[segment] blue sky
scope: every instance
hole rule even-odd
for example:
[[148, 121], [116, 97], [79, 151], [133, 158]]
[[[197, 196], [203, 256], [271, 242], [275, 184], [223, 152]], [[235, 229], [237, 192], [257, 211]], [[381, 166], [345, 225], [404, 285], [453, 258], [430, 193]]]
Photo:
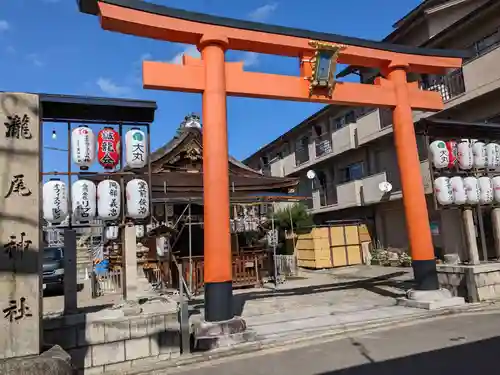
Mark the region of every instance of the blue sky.
[[[170, 139], [185, 115], [191, 112], [201, 113], [201, 95], [145, 90], [141, 86], [141, 61], [145, 59], [160, 61], [178, 61], [182, 53], [197, 54], [196, 50], [191, 46], [156, 41], [104, 31], [100, 27], [97, 18], [78, 13], [76, 0], [0, 0], [0, 90], [133, 98], [157, 101], [159, 108], [152, 129], [152, 149], [157, 148]], [[355, 0], [349, 1], [319, 0], [309, 3], [299, 0], [246, 0], [242, 1], [220, 0], [154, 0], [159, 4], [229, 17], [379, 40], [391, 31], [393, 23], [421, 2], [420, 0]], [[230, 154], [241, 160], [294, 126], [323, 106], [318, 104], [238, 98], [228, 98], [228, 121]], [[296, 59], [239, 52], [228, 53], [228, 60], [243, 60], [247, 70], [286, 74], [298, 74], [298, 63]], [[61, 152], [45, 151], [45, 170], [66, 169], [61, 160]], [[45, 146], [65, 148], [66, 144], [64, 134], [54, 141], [50, 137], [51, 125], [44, 136]]]

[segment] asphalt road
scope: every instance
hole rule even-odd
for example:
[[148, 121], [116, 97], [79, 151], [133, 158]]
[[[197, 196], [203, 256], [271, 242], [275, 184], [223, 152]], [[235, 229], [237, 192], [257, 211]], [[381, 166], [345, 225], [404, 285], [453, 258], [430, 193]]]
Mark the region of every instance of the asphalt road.
[[389, 330], [377, 331], [347, 338], [288, 349], [273, 349], [266, 351], [175, 369], [169, 369], [165, 373], [187, 375], [269, 375], [273, 374], [280, 375], [388, 375], [395, 374], [414, 375], [477, 374], [497, 372], [500, 353], [500, 313], [465, 315], [434, 320]]

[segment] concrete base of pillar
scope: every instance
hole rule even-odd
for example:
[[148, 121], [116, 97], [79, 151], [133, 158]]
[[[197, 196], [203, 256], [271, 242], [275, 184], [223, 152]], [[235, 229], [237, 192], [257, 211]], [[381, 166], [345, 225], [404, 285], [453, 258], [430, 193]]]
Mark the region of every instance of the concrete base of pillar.
[[419, 290], [408, 290], [406, 298], [398, 298], [398, 305], [409, 307], [432, 310], [464, 305], [465, 303], [465, 299], [461, 297], [454, 297], [448, 289], [440, 289], [438, 290], [425, 291]]
[[228, 347], [245, 342], [252, 341], [256, 336], [255, 332], [248, 330], [244, 319], [240, 317], [235, 317], [229, 320], [218, 322], [209, 322], [202, 320], [193, 323], [192, 329], [193, 327], [194, 349], [197, 350], [210, 350], [224, 347]]

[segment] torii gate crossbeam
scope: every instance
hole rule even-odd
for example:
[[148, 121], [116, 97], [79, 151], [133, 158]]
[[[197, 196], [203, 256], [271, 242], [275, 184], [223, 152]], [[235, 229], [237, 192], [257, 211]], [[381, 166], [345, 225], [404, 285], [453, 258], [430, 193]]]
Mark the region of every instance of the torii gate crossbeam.
[[[203, 146], [205, 249], [205, 320], [211, 322], [229, 321], [234, 317], [232, 301], [232, 269], [229, 222], [229, 195], [226, 96], [237, 96], [360, 106], [384, 107], [393, 108], [394, 137], [401, 180], [408, 235], [417, 290], [433, 292], [439, 289], [435, 260], [413, 123], [412, 109], [435, 111], [444, 108], [440, 94], [420, 90], [416, 83], [407, 83], [407, 72], [443, 74], [450, 68], [459, 68], [466, 53], [459, 51], [421, 49], [329, 34], [236, 20], [170, 8], [137, 0], [78, 0], [81, 12], [99, 16], [102, 29], [155, 39], [196, 45], [201, 52], [201, 60], [184, 56], [182, 64], [143, 62], [143, 83], [145, 88], [199, 93], [203, 94]], [[384, 76], [371, 85], [343, 82], [339, 82], [327, 89], [310, 88], [315, 73], [313, 64], [318, 48], [313, 47], [314, 43], [323, 45], [329, 43], [340, 51], [338, 58], [339, 63], [378, 68]], [[300, 65], [300, 77], [244, 72], [242, 62], [229, 63], [225, 61], [225, 51], [229, 49], [297, 57]]]

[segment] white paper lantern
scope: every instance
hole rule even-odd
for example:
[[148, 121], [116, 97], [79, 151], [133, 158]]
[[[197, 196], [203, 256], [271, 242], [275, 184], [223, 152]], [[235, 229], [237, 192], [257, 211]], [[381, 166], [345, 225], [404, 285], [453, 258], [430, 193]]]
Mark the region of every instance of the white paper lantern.
[[146, 136], [144, 132], [137, 128], [133, 128], [126, 133], [125, 142], [126, 164], [131, 168], [141, 168], [145, 166], [147, 161], [147, 145]]
[[449, 152], [444, 141], [436, 140], [431, 143], [429, 147], [430, 147], [431, 158], [434, 168], [440, 169], [448, 167], [449, 161], [450, 161], [449, 156]]
[[442, 205], [449, 205], [453, 203], [453, 195], [449, 177], [438, 177], [434, 182], [434, 189], [436, 196], [438, 202]]
[[459, 176], [455, 176], [450, 178], [450, 184], [452, 189], [453, 195], [453, 203], [458, 205], [462, 205], [466, 203], [467, 201], [467, 197], [464, 185], [463, 179]]
[[73, 162], [77, 165], [83, 170], [87, 170], [92, 164], [95, 158], [96, 145], [96, 141], [95, 136], [93, 132], [89, 127], [85, 126], [80, 126], [80, 127], [73, 129], [71, 136], [71, 153]]
[[74, 220], [79, 221], [89, 221], [95, 218], [96, 214], [96, 197], [97, 193], [95, 184], [91, 181], [85, 180], [78, 180], [73, 183], [71, 192], [72, 198], [72, 211]]
[[500, 145], [496, 143], [488, 143], [486, 146], [486, 163], [488, 168], [491, 169], [495, 169], [499, 167], [500, 167]]
[[486, 164], [486, 147], [485, 143], [479, 141], [472, 144], [473, 163], [473, 167], [480, 169], [485, 168]]
[[495, 202], [500, 203], [500, 176], [496, 176], [492, 178], [492, 183], [494, 199]]
[[118, 238], [119, 230], [118, 226], [109, 226], [105, 228], [104, 236], [106, 240], [115, 240]]
[[156, 241], [156, 252], [159, 257], [160, 255], [160, 257], [165, 255], [165, 249], [166, 241], [165, 237], [157, 237], [155, 243]]
[[477, 178], [473, 177], [466, 177], [463, 179], [467, 197], [467, 203], [470, 204], [477, 204], [479, 203], [480, 195], [480, 191], [478, 182]]
[[43, 218], [48, 222], [52, 224], [60, 224], [68, 217], [68, 201], [66, 184], [62, 181], [56, 179], [52, 179], [43, 185]]
[[144, 227], [143, 225], [135, 225], [136, 238], [140, 238], [144, 237], [145, 232]]
[[127, 216], [134, 219], [142, 219], [146, 218], [149, 214], [149, 191], [148, 184], [144, 180], [138, 179], [133, 179], [128, 182], [126, 186], [127, 208]]
[[491, 178], [484, 176], [478, 178], [478, 184], [480, 192], [479, 203], [482, 204], [489, 204], [493, 202], [493, 188]]
[[111, 221], [116, 220], [120, 217], [121, 203], [121, 193], [120, 186], [117, 181], [109, 180], [103, 180], [98, 184], [97, 189], [97, 209], [99, 218], [106, 221]]
[[471, 146], [470, 142], [466, 140], [463, 140], [458, 143], [457, 148], [457, 157], [459, 168], [465, 170], [470, 170], [473, 166], [473, 155]]

